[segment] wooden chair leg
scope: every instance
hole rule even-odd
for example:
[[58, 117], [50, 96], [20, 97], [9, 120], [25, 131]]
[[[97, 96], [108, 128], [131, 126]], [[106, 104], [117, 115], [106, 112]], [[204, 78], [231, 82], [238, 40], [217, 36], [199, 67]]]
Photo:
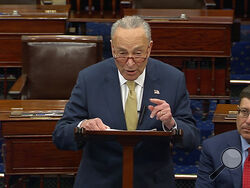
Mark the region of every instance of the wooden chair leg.
[[215, 94], [215, 58], [213, 57], [211, 61], [212, 64], [211, 69], [212, 69], [211, 72], [211, 82], [212, 84], [211, 93], [213, 97]]
[[226, 58], [226, 95], [228, 95], [229, 97], [230, 93], [230, 60], [231, 62], [230, 58]]
[[112, 15], [115, 19], [116, 15], [116, 0], [112, 0]]
[[92, 0], [88, 0], [88, 11], [89, 17], [92, 17], [92, 8], [93, 4]]
[[40, 188], [44, 188], [44, 175], [40, 175]]
[[9, 182], [10, 180], [10, 175], [5, 175], [4, 178], [4, 188], [10, 188]]
[[248, 17], [248, 0], [244, 0], [244, 16], [245, 18]]
[[104, 0], [100, 0], [100, 15], [103, 19], [104, 15]]
[[207, 120], [209, 112], [210, 100], [205, 99], [204, 98], [203, 102], [202, 106], [203, 104], [203, 109], [202, 120]]
[[232, 9], [234, 9], [235, 11], [236, 5], [236, 0], [232, 0]]
[[25, 188], [27, 187], [27, 184], [29, 180], [29, 177], [27, 176], [23, 176], [21, 182], [22, 180], [22, 187]]
[[77, 13], [79, 14], [80, 13], [81, 5], [80, 0], [76, 0], [76, 5]]
[[7, 99], [7, 92], [8, 94], [7, 87], [7, 68], [4, 68], [4, 77], [3, 84], [3, 88], [4, 92], [3, 90], [4, 95], [4, 99]]
[[60, 188], [61, 186], [60, 175], [57, 175], [57, 188]]
[[223, 9], [224, 7], [224, 0], [220, 0], [220, 9]]

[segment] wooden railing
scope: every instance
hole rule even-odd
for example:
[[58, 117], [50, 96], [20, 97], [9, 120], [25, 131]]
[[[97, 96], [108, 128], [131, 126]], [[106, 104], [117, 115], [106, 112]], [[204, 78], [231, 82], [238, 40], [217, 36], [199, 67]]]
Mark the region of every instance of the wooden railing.
[[[103, 19], [104, 18], [119, 18], [123, 16], [122, 11], [122, 7], [126, 7], [128, 5], [131, 9], [131, 0], [118, 0], [120, 1], [112, 0], [102, 0], [95, 2], [92, 0], [88, 0], [87, 2], [86, 9], [84, 9], [82, 5], [83, 1], [84, 0], [66, 0], [67, 4], [73, 4], [75, 5], [74, 10], [74, 15], [79, 16], [86, 18], [99, 18]], [[243, 3], [239, 3], [239, 0], [214, 0], [215, 3], [212, 8], [223, 9], [234, 9], [235, 11], [235, 17], [242, 18], [249, 18], [250, 16], [250, 10], [248, 10], [248, 0], [244, 0]], [[108, 3], [112, 3], [111, 8], [109, 5], [108, 11], [105, 5]], [[207, 4], [210, 5], [210, 0], [206, 0]], [[95, 4], [95, 10], [92, 9]]]
[[[99, 7], [95, 7], [99, 10], [99, 15], [102, 19], [104, 16], [104, 3], [108, 3], [103, 1], [105, 0], [100, 0], [99, 5]], [[88, 7], [87, 9], [89, 18], [90, 17], [92, 17], [94, 13], [94, 10], [92, 9], [93, 5], [93, 0], [88, 0]], [[112, 11], [112, 17], [116, 17], [118, 9], [116, 7], [116, 0], [112, 0], [112, 8], [111, 13]], [[76, 13], [78, 14], [84, 10], [81, 9], [81, 5], [82, 1], [80, 0], [75, 0], [76, 2]], [[73, 0], [67, 0], [67, 3], [71, 3], [69, 2]]]

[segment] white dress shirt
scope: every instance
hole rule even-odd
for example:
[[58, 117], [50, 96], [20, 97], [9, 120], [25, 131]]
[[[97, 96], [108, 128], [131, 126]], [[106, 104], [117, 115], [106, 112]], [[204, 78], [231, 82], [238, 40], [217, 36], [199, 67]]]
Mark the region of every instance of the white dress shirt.
[[[140, 113], [143, 94], [144, 86], [145, 74], [146, 68], [145, 68], [142, 74], [135, 80], [134, 80], [136, 84], [135, 89], [136, 94], [137, 98], [137, 106], [138, 118], [140, 114]], [[129, 89], [126, 83], [127, 81], [121, 74], [118, 69], [119, 82], [120, 80], [121, 95], [123, 107], [124, 113], [125, 111], [125, 105], [128, 95]], [[162, 127], [164, 131], [168, 131], [163, 123], [162, 122]], [[177, 129], [177, 125], [174, 119], [173, 117], [173, 119], [175, 123], [174, 127], [171, 129]]]
[[[139, 116], [139, 114], [141, 105], [143, 94], [143, 89], [145, 77], [145, 68], [143, 72], [136, 80], [134, 80], [136, 84], [135, 85], [135, 90], [137, 98], [137, 110]], [[129, 90], [129, 89], [126, 83], [127, 81], [121, 74], [118, 69], [119, 81], [120, 81], [121, 95], [123, 107], [124, 113], [125, 111], [125, 104], [128, 96]]]
[[248, 155], [248, 148], [250, 147], [250, 143], [249, 145], [248, 143], [240, 134], [242, 149], [242, 170], [243, 172], [244, 164], [244, 163]]

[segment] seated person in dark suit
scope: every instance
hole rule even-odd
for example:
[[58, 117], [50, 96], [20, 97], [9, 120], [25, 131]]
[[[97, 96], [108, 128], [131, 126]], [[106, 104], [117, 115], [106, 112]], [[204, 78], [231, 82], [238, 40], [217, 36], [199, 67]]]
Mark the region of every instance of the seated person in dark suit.
[[[213, 188], [217, 187], [234, 188], [242, 188], [250, 187], [250, 179], [244, 177], [245, 171], [248, 170], [250, 175], [250, 169], [245, 167], [244, 162], [247, 161], [248, 151], [249, 146], [250, 148], [250, 118], [249, 114], [250, 110], [250, 85], [241, 91], [240, 96], [239, 108], [236, 122], [237, 130], [229, 131], [215, 136], [208, 139], [203, 142], [202, 146], [202, 150], [198, 172], [198, 177], [196, 183], [196, 188]], [[215, 171], [222, 165], [222, 161], [227, 166], [221, 171]], [[245, 181], [245, 179], [249, 179], [248, 184], [246, 181], [247, 186], [243, 186]], [[239, 162], [237, 166], [237, 161]], [[232, 156], [230, 159], [230, 155]]]
[[[53, 136], [53, 140], [57, 147], [61, 149], [66, 149], [75, 150], [79, 149], [74, 138], [74, 128], [78, 126], [90, 130], [104, 130], [110, 128], [124, 130], [147, 130], [156, 129], [160, 131], [175, 129], [183, 129], [184, 135], [181, 140], [175, 144], [184, 148], [191, 149], [196, 148], [199, 144], [200, 136], [191, 112], [188, 93], [186, 89], [184, 74], [176, 68], [155, 59], [149, 58], [153, 43], [151, 39], [151, 32], [149, 24], [137, 16], [127, 16], [113, 24], [111, 32], [111, 44], [113, 57], [89, 67], [81, 71], [68, 103], [67, 103], [63, 117], [57, 123]], [[118, 188], [122, 187], [122, 148], [120, 144], [114, 141], [99, 142], [95, 140], [86, 140], [83, 146], [83, 153], [82, 158], [75, 181], [74, 188], [80, 188], [84, 187], [91, 188], [101, 187], [102, 188]], [[171, 188], [175, 187], [173, 168], [173, 164], [170, 149], [170, 138], [166, 139], [152, 139], [148, 140], [144, 140], [137, 144], [134, 150], [134, 188]]]

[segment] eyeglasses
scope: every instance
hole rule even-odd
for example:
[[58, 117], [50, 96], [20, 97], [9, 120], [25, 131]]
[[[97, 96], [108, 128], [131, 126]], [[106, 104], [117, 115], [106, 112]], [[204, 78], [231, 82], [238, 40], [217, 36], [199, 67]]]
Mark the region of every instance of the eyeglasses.
[[248, 118], [248, 117], [250, 113], [248, 109], [244, 108], [238, 108], [238, 112], [239, 116], [244, 118]]
[[120, 56], [114, 55], [115, 60], [120, 63], [122, 64], [126, 64], [127, 63], [129, 59], [131, 59], [137, 64], [139, 64], [143, 62], [147, 59], [148, 54], [148, 50], [149, 46], [146, 51], [146, 52], [145, 56], [141, 55], [129, 56], [118, 55]]
[[115, 60], [123, 64], [127, 63], [129, 59], [131, 59], [137, 64], [139, 64], [145, 61], [147, 57], [146, 55], [146, 57], [142, 57], [132, 56], [131, 57], [127, 56], [125, 57], [117, 56], [113, 58], [117, 59]]

